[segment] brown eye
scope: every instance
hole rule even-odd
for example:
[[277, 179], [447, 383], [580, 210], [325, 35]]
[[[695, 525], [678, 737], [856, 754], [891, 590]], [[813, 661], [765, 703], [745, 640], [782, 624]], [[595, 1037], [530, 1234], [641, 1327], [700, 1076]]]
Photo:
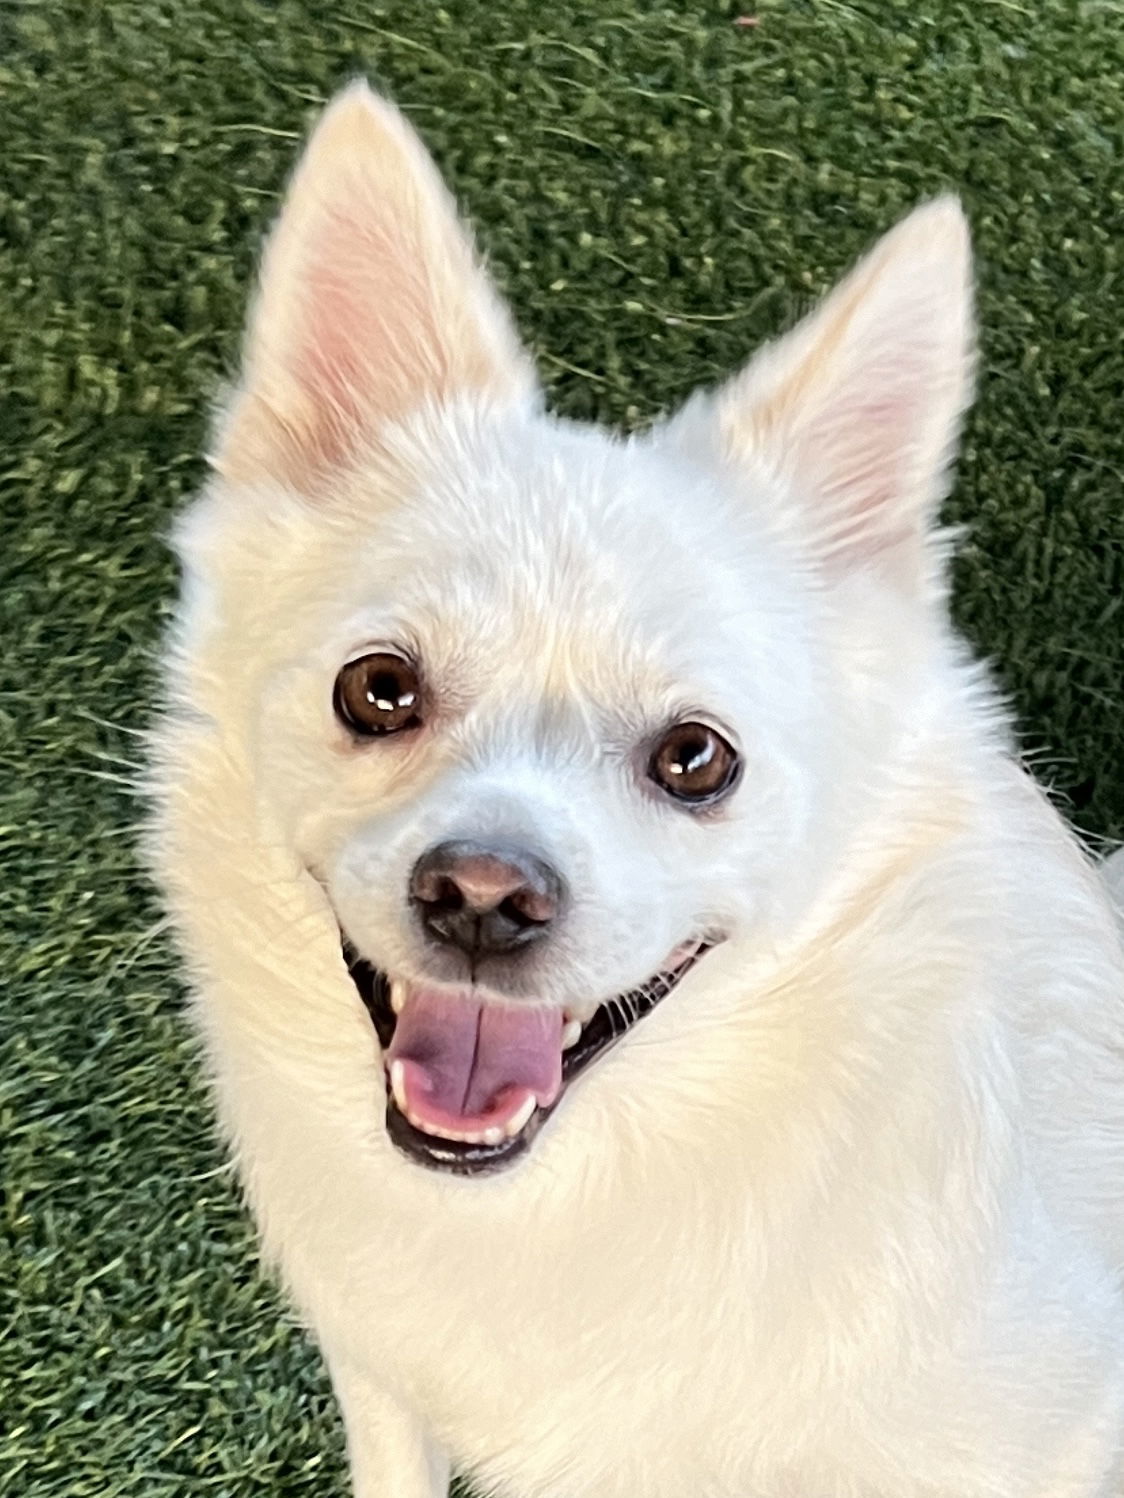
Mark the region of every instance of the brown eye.
[[344, 665], [336, 678], [333, 701], [335, 712], [342, 722], [356, 734], [364, 736], [388, 735], [420, 724], [421, 687], [418, 669], [404, 657], [388, 651], [363, 656]]
[[649, 764], [648, 776], [669, 794], [684, 803], [701, 803], [713, 801], [730, 789], [736, 780], [740, 765], [736, 750], [714, 729], [699, 722], [687, 722], [676, 725], [667, 731], [656, 747]]

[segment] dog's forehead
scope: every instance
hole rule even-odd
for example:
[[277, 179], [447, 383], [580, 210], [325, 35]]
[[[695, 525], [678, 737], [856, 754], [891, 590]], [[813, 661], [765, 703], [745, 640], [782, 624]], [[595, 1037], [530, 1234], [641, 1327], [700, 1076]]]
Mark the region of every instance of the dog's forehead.
[[349, 574], [348, 609], [369, 621], [349, 648], [377, 638], [411, 645], [445, 682], [461, 684], [467, 701], [493, 690], [521, 701], [579, 697], [612, 708], [631, 696], [641, 716], [716, 703], [729, 696], [731, 675], [745, 673], [746, 663], [775, 654], [775, 640], [799, 632], [791, 627], [792, 591], [750, 518], [712, 476], [643, 439], [630, 442], [540, 417], [428, 432], [405, 471], [399, 499], [379, 514], [361, 539], [342, 537], [341, 570]]
[[568, 621], [587, 630], [622, 629], [630, 620], [650, 636], [660, 634], [662, 621], [686, 638], [696, 629], [709, 634], [719, 613], [743, 611], [753, 590], [755, 567], [741, 567], [742, 554], [752, 550], [748, 517], [735, 517], [710, 478], [648, 444], [618, 440], [599, 430], [540, 419], [450, 437], [434, 444], [410, 494], [377, 526], [367, 553], [382, 585], [401, 603], [449, 620], [486, 611], [498, 623], [502, 615], [523, 627], [534, 617]]

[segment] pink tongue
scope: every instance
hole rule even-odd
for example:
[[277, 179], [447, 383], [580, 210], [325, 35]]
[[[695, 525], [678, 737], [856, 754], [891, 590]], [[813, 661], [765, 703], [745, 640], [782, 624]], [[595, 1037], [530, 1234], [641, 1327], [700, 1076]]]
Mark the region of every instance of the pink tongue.
[[423, 1121], [468, 1131], [504, 1123], [532, 1093], [544, 1105], [554, 1100], [561, 1083], [561, 1037], [563, 1018], [561, 1010], [481, 1002], [466, 994], [453, 994], [413, 987], [398, 1018], [387, 1060], [402, 1062], [410, 1111]]

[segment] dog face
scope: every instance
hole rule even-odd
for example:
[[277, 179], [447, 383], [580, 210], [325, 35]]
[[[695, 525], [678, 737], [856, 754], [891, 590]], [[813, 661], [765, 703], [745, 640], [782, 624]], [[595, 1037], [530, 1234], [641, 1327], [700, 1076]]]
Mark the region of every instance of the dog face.
[[422, 148], [397, 113], [357, 86], [330, 107], [307, 150], [267, 252], [242, 381], [217, 434], [214, 482], [180, 529], [187, 578], [183, 694], [221, 726], [251, 783], [260, 834], [315, 880], [385, 1051], [391, 1138], [423, 1165], [465, 1173], [498, 1169], [525, 1152], [569, 1085], [664, 998], [701, 1020], [735, 954], [787, 940], [872, 817], [921, 719], [939, 710], [937, 660], [945, 649], [938, 562], [925, 538], [968, 383], [970, 329], [966, 237], [955, 205], [934, 203], [894, 231], [811, 318], [727, 385], [641, 438], [625, 441], [543, 415], [528, 364]]

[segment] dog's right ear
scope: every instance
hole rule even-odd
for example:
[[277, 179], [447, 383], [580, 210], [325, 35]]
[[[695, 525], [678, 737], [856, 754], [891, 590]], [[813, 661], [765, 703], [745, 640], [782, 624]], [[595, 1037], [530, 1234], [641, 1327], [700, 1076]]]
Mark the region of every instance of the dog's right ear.
[[773, 512], [777, 522], [797, 532], [826, 576], [840, 576], [857, 567], [877, 567], [914, 590], [923, 586], [929, 572], [927, 538], [947, 486], [949, 466], [960, 420], [971, 396], [974, 345], [970, 245], [965, 217], [955, 199], [941, 198], [916, 210], [881, 240], [804, 322], [760, 353], [714, 395], [691, 403], [670, 430], [680, 440], [708, 446], [736, 469], [780, 476], [783, 487]]
[[264, 255], [259, 292], [250, 317], [241, 383], [218, 432], [212, 463], [219, 473], [235, 482], [274, 482], [313, 495], [378, 436], [379, 429], [432, 402], [470, 397], [488, 401], [520, 400], [534, 390], [534, 375], [505, 309], [475, 257], [469, 237], [426, 149], [400, 113], [360, 82], [345, 89], [324, 112], [296, 171]]

